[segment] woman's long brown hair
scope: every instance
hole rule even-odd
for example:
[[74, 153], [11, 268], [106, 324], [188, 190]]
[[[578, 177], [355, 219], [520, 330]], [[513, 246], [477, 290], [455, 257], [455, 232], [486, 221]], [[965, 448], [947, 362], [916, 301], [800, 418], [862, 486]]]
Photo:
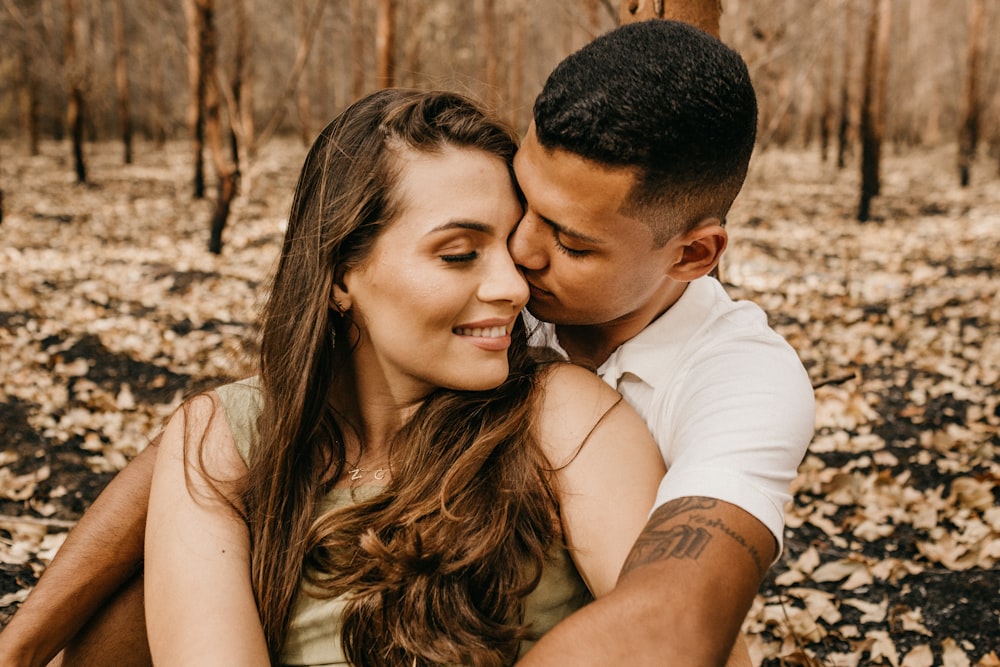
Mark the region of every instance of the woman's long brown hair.
[[365, 260], [381, 230], [396, 217], [400, 203], [394, 198], [399, 151], [436, 152], [447, 146], [475, 148], [511, 163], [517, 144], [513, 133], [460, 95], [384, 89], [356, 103], [325, 128], [309, 152], [299, 180], [272, 289], [264, 311], [260, 371], [264, 400], [243, 499], [251, 537], [253, 585], [272, 661], [276, 663], [289, 627], [292, 604], [303, 577], [324, 597], [346, 594], [349, 599], [343, 619], [343, 646], [354, 665], [507, 664], [515, 660], [520, 640], [530, 634], [523, 622], [523, 597], [536, 586], [546, 556], [558, 533], [558, 521], [545, 460], [529, 428], [536, 371], [528, 355], [524, 328], [519, 319], [509, 354], [511, 375], [499, 388], [484, 393], [438, 390], [428, 397], [391, 443], [393, 471], [391, 484], [377, 496], [316, 518], [318, 502], [344, 470], [343, 422], [329, 403], [332, 389], [350, 382], [349, 332], [344, 320], [329, 304], [333, 285], [345, 269]]

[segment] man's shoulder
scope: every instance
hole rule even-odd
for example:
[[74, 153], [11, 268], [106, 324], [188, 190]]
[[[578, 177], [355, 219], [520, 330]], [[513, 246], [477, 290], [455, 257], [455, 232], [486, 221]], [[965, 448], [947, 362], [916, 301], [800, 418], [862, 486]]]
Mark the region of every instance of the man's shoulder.
[[784, 339], [770, 327], [767, 316], [761, 307], [750, 301], [732, 299], [719, 282], [713, 278], [704, 277], [690, 283], [680, 299], [632, 339], [622, 344], [621, 349], [657, 349], [660, 353], [674, 350], [686, 357], [700, 350], [704, 352], [716, 346], [741, 341], [747, 342], [784, 343]]
[[624, 343], [603, 370], [616, 378], [627, 372], [641, 378], [657, 393], [675, 394], [678, 385], [725, 382], [725, 386], [734, 386], [740, 382], [753, 385], [779, 377], [787, 380], [793, 388], [801, 385], [806, 373], [797, 352], [782, 336], [769, 326], [766, 314], [756, 303], [732, 299], [715, 279], [703, 278], [691, 283], [680, 300], [633, 339]]

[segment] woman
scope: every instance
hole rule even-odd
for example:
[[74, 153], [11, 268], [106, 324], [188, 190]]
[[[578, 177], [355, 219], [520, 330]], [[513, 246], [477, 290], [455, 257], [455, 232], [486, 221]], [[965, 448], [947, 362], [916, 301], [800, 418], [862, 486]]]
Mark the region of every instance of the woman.
[[151, 651], [156, 664], [353, 664], [358, 665], [511, 664], [531, 639], [584, 602], [588, 594], [566, 558], [570, 556], [591, 595], [608, 592], [648, 512], [664, 468], [645, 426], [612, 389], [584, 369], [562, 364], [539, 368], [530, 358], [520, 312], [529, 296], [505, 244], [523, 212], [509, 171], [516, 145], [513, 135], [456, 94], [384, 90], [357, 102], [324, 130], [307, 156], [294, 199], [279, 264], [265, 311], [259, 377], [192, 399], [171, 419], [163, 435], [151, 492], [146, 538], [146, 613]]

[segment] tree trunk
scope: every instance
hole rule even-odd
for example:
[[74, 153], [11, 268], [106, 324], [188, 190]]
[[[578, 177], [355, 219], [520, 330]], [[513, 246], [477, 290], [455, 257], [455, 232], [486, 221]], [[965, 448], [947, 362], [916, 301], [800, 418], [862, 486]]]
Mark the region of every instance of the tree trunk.
[[531, 110], [522, 109], [523, 101], [523, 80], [524, 64], [523, 60], [524, 44], [524, 32], [526, 28], [525, 9], [523, 5], [523, 0], [514, 0], [513, 5], [510, 9], [512, 16], [512, 27], [510, 31], [511, 47], [508, 51], [511, 58], [507, 79], [509, 83], [507, 98], [510, 110], [509, 121], [520, 134], [527, 126], [526, 116]]
[[416, 87], [417, 83], [415, 75], [424, 71], [422, 44], [427, 35], [424, 23], [427, 10], [427, 3], [412, 3], [405, 5], [405, 14], [401, 17], [397, 17], [409, 28], [403, 42], [402, 52], [405, 65], [403, 72], [397, 78], [396, 85], [407, 87]]
[[202, 51], [204, 36], [204, 17], [201, 7], [201, 0], [185, 0], [184, 5], [186, 20], [188, 67], [190, 92], [191, 96], [188, 109], [188, 123], [192, 138], [193, 162], [194, 171], [193, 178], [193, 196], [197, 199], [204, 199], [205, 191], [204, 157], [205, 137], [205, 118], [204, 113], [207, 75], [203, 67], [204, 55]]
[[980, 114], [981, 107], [978, 92], [979, 65], [981, 53], [981, 38], [984, 10], [984, 0], [972, 0], [969, 10], [968, 28], [969, 32], [967, 51], [967, 76], [965, 92], [965, 112], [960, 128], [959, 139], [958, 165], [960, 184], [964, 188], [969, 185], [971, 168], [974, 161], [978, 142]]
[[[830, 144], [835, 127], [835, 119], [834, 108], [835, 104], [834, 83], [834, 52], [832, 39], [826, 39], [823, 44], [823, 72], [820, 96], [819, 128], [820, 132], [820, 154], [821, 160], [824, 164], [828, 161]], [[833, 5], [828, 1], [827, 6]]]
[[481, 0], [481, 14], [479, 22], [480, 30], [480, 45], [484, 59], [484, 77], [486, 90], [483, 98], [486, 106], [494, 113], [498, 112], [500, 104], [499, 97], [498, 70], [498, 50], [496, 42], [497, 25], [496, 18], [496, 0]]
[[720, 23], [722, 11], [722, 0], [621, 0], [619, 19], [621, 24], [657, 18], [676, 20], [693, 25], [718, 38], [720, 34]]
[[276, 104], [268, 120], [256, 140], [258, 148], [266, 142], [278, 128], [284, 116], [288, 101], [294, 94], [307, 64], [312, 42], [319, 26], [322, 22], [323, 11], [328, 3], [324, 0], [317, 0], [308, 22], [309, 30], [303, 35], [298, 45], [295, 61], [286, 83], [285, 89], [276, 97]]
[[21, 66], [22, 104], [22, 111], [29, 141], [29, 149], [32, 156], [39, 156], [39, 111], [40, 107], [38, 98], [39, 94], [39, 81], [33, 69], [29, 46], [24, 43], [20, 55]]
[[150, 79], [152, 110], [150, 124], [150, 130], [157, 147], [162, 149], [166, 143], [167, 135], [167, 98], [164, 83], [163, 60], [163, 37], [155, 31], [151, 39], [155, 41], [150, 47], [151, 69]]
[[125, 164], [132, 164], [132, 124], [129, 106], [127, 64], [128, 60], [126, 43], [124, 9], [122, 0], [113, 0], [112, 9], [115, 55], [115, 75], [118, 103], [119, 117]]
[[204, 110], [206, 138], [216, 172], [217, 200], [211, 223], [209, 246], [209, 251], [215, 254], [220, 254], [223, 246], [222, 237], [228, 218], [232, 201], [237, 191], [238, 173], [237, 167], [225, 158], [221, 120], [221, 99], [216, 77], [214, 75], [216, 69], [218, 40], [214, 20], [214, 0], [196, 0], [198, 12], [202, 15], [199, 21], [201, 29], [200, 51], [202, 72], [205, 78], [205, 105]]
[[335, 68], [335, 62], [331, 47], [335, 41], [331, 24], [331, 18], [328, 14], [319, 28], [320, 38], [317, 47], [317, 57], [319, 61], [319, 66], [313, 68], [315, 80], [314, 87], [319, 104], [318, 115], [320, 119], [320, 126], [325, 125], [327, 119], [332, 116], [332, 110], [335, 106], [333, 99], [333, 92], [330, 85], [331, 75]]
[[375, 44], [376, 42], [376, 88], [387, 88], [394, 86], [394, 74], [395, 66], [394, 57], [395, 27], [394, 4], [393, 0], [378, 0], [377, 10]]
[[39, 155], [40, 145], [39, 123], [40, 111], [39, 99], [41, 86], [33, 43], [42, 39], [40, 32], [37, 2], [23, 2], [19, 7], [23, 16], [24, 35], [19, 44], [20, 94], [21, 110], [27, 133], [30, 155], [35, 156]]
[[353, 102], [361, 98], [364, 93], [364, 68], [363, 57], [364, 53], [363, 20], [363, 9], [362, 0], [350, 0], [350, 17], [352, 37], [352, 84], [351, 89]]
[[87, 183], [87, 175], [83, 149], [85, 121], [85, 104], [83, 92], [83, 69], [77, 49], [77, 38], [82, 29], [82, 23], [77, 0], [66, 0], [65, 5], [66, 14], [65, 33], [65, 59], [64, 63], [69, 80], [69, 91], [67, 111], [67, 124], [70, 131], [76, 176], [79, 183]]
[[[621, 24], [651, 19], [669, 19], [687, 23], [699, 28], [719, 39], [722, 8], [721, 0], [621, 0], [620, 10], [620, 20]], [[721, 281], [721, 262], [710, 272], [711, 276]]]
[[868, 27], [864, 72], [864, 96], [862, 104], [861, 132], [862, 138], [861, 195], [857, 218], [861, 223], [869, 220], [871, 200], [880, 194], [880, 155], [884, 130], [885, 92], [888, 67], [888, 50], [891, 31], [891, 0], [880, 0], [874, 9]]
[[852, 108], [850, 92], [850, 83], [852, 76], [852, 55], [856, 45], [849, 36], [854, 34], [853, 29], [853, 0], [846, 0], [844, 10], [845, 32], [843, 62], [843, 70], [841, 75], [839, 121], [837, 131], [837, 169], [843, 169], [846, 165], [846, 156], [849, 145], [849, 133], [852, 115]]
[[230, 137], [232, 160], [238, 166], [240, 162], [240, 147], [241, 143], [248, 156], [255, 154], [255, 142], [253, 116], [253, 102], [250, 67], [251, 55], [249, 49], [249, 23], [246, 0], [235, 0], [236, 40], [233, 65], [234, 69], [231, 87], [232, 103], [233, 107], [230, 114]]
[[[310, 92], [310, 86], [306, 84], [297, 86], [296, 99], [296, 106], [299, 118], [300, 138], [304, 146], [309, 146], [312, 139], [312, 110]], [[308, 9], [305, 5], [305, 0], [296, 0], [293, 6], [298, 32], [299, 42], [304, 43], [310, 41], [308, 36], [310, 30]], [[324, 66], [324, 62], [319, 65]]]

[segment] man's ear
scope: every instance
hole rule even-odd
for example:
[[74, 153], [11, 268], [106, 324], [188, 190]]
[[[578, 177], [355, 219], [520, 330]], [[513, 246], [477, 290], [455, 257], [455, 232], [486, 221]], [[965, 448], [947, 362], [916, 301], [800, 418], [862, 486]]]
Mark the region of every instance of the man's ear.
[[728, 233], [719, 218], [706, 218], [692, 229], [681, 235], [671, 242], [677, 244], [677, 252], [673, 253], [675, 260], [667, 271], [669, 277], [678, 281], [689, 282], [708, 274], [717, 266], [728, 243]]

